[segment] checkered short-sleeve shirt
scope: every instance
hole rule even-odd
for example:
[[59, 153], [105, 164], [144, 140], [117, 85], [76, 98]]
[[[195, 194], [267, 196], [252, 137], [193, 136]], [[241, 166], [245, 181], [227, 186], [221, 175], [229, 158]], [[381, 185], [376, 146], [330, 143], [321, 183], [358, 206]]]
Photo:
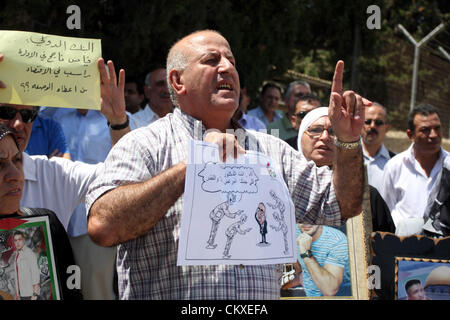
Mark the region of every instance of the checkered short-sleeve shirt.
[[[280, 268], [275, 265], [249, 266], [218, 265], [210, 266], [176, 266], [179, 235], [184, 196], [182, 195], [152, 229], [142, 236], [118, 245], [117, 269], [118, 273], [120, 299], [280, 299]], [[205, 129], [199, 121], [176, 108], [174, 112], [146, 127], [135, 130], [126, 135], [114, 146], [105, 162], [104, 169], [90, 187], [86, 199], [87, 213], [95, 200], [106, 192], [120, 185], [145, 181], [187, 159], [189, 139], [202, 139]], [[317, 224], [339, 225], [343, 223], [334, 190], [331, 171], [325, 167], [318, 168], [312, 162], [306, 162], [298, 153], [286, 143], [273, 136], [257, 132], [246, 132], [245, 149], [264, 153], [279, 164], [296, 208], [296, 217], [298, 221]]]

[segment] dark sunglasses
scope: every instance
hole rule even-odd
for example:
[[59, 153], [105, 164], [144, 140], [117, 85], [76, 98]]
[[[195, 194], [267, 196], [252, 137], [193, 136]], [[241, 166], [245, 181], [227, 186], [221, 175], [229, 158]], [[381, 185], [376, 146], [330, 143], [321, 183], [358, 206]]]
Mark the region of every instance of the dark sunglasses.
[[295, 114], [298, 118], [303, 119], [309, 111], [301, 111]]
[[385, 124], [385, 122], [381, 120], [377, 119], [376, 120], [372, 119], [366, 119], [365, 122], [366, 125], [369, 125], [373, 122], [372, 121], [374, 122], [376, 126], [380, 126]]
[[30, 123], [34, 121], [37, 116], [38, 112], [35, 110], [23, 109], [25, 110], [18, 110], [14, 108], [7, 106], [1, 106], [0, 104], [0, 119], [7, 120], [13, 120], [18, 112], [21, 116], [24, 123]]

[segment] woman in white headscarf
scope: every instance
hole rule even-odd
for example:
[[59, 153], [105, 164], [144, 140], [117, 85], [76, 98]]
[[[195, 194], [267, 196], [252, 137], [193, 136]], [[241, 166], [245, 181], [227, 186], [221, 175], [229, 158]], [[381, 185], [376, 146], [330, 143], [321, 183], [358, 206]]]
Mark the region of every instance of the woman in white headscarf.
[[311, 160], [315, 162], [317, 166], [327, 165], [331, 167], [332, 163], [333, 152], [335, 147], [333, 141], [334, 137], [334, 133], [332, 129], [331, 123], [328, 117], [328, 107], [319, 107], [309, 112], [303, 119], [299, 130], [298, 139], [298, 149], [301, 155], [309, 161]]
[[[298, 141], [298, 148], [300, 153], [309, 161], [314, 161], [318, 167], [325, 165], [331, 166], [335, 150], [334, 141], [334, 134], [331, 128], [331, 124], [328, 117], [328, 108], [320, 107], [309, 112], [303, 119], [299, 130]], [[396, 229], [391, 217], [390, 212], [384, 200], [380, 195], [376, 188], [369, 185], [370, 195], [370, 201], [372, 216], [373, 231], [384, 231], [394, 233]]]

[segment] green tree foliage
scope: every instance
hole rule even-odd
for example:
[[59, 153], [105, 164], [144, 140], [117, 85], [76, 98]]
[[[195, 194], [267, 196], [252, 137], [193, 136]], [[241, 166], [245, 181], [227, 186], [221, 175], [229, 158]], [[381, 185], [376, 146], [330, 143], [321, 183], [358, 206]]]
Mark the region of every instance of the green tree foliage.
[[[113, 0], [79, 1], [59, 1], [45, 0], [39, 1], [7, 0], [0, 14], [0, 29], [10, 29], [32, 31], [70, 36], [101, 38], [104, 58], [113, 60], [117, 66], [125, 69], [127, 73], [143, 78], [150, 69], [158, 65], [165, 64], [166, 55], [171, 46], [176, 40], [193, 31], [201, 29], [215, 29], [222, 33], [229, 41], [235, 54], [240, 71], [244, 73], [249, 91], [255, 93], [263, 80], [277, 74], [282, 74], [289, 67], [294, 53], [293, 49], [298, 20], [298, 1], [288, 0], [280, 1], [258, 0], [239, 1], [232, 0], [200, 2], [196, 0], [174, 1]], [[67, 30], [66, 25], [66, 8], [72, 4], [76, 4], [81, 8], [82, 30]]]
[[[0, 14], [0, 29], [24, 30], [70, 36], [101, 38], [104, 58], [113, 60], [117, 67], [124, 68], [128, 74], [143, 78], [149, 70], [159, 65], [164, 65], [168, 50], [176, 40], [193, 31], [201, 29], [217, 29], [228, 39], [235, 54], [239, 71], [245, 78], [249, 92], [255, 98], [263, 81], [283, 75], [288, 68], [325, 79], [331, 80], [337, 59], [343, 59], [346, 65], [344, 77], [346, 88], [351, 88], [370, 98], [383, 103], [386, 98], [386, 80], [406, 87], [411, 78], [411, 60], [404, 50], [413, 50], [413, 46], [407, 47], [398, 44], [407, 41], [396, 27], [399, 22], [418, 39], [422, 38], [441, 22], [449, 21], [448, 0], [339, 0], [297, 0], [271, 1], [267, 0], [179, 1], [161, 0], [155, 1], [133, 0], [58, 0], [4, 0]], [[82, 30], [68, 30], [66, 26], [67, 15], [66, 8], [74, 3], [81, 8]], [[368, 6], [374, 4], [381, 8], [381, 30], [369, 30], [366, 26]], [[443, 43], [449, 52], [449, 32], [445, 31], [438, 35], [430, 45], [435, 47]], [[403, 106], [396, 106], [396, 111], [401, 117]]]

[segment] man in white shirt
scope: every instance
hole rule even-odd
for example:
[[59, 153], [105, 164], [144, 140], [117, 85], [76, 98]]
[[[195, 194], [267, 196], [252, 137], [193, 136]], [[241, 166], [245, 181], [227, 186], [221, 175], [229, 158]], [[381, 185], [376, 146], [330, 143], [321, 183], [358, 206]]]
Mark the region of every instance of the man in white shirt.
[[37, 256], [30, 248], [25, 245], [25, 235], [20, 231], [15, 231], [13, 234], [14, 245], [16, 250], [14, 258], [15, 266], [14, 264], [14, 269], [16, 293], [16, 298], [20, 300], [37, 300], [40, 292], [40, 273], [37, 262]]
[[370, 107], [366, 108], [365, 113], [365, 124], [361, 132], [364, 162], [367, 168], [368, 178], [368, 183], [378, 190], [380, 190], [383, 183], [383, 175], [384, 167], [390, 158], [396, 154], [387, 149], [383, 143], [386, 134], [391, 126], [388, 124], [387, 113], [385, 107], [378, 103], [374, 102]]
[[396, 229], [396, 234], [403, 236], [420, 233], [424, 224], [424, 215], [430, 192], [437, 180], [438, 173], [442, 170], [443, 160], [448, 153], [440, 147], [442, 136], [440, 119], [437, 109], [430, 105], [421, 105], [414, 108], [409, 116], [407, 134], [409, 138], [413, 143], [408, 149], [389, 160], [384, 169], [383, 183], [380, 192], [390, 210]]
[[150, 101], [144, 108], [132, 115], [133, 122], [130, 123], [130, 128], [133, 130], [140, 127], [146, 126], [169, 113], [173, 111], [173, 107], [167, 86], [166, 75], [166, 69], [161, 67], [162, 68], [157, 68], [147, 74], [145, 80], [144, 91], [145, 97]]
[[[76, 260], [82, 271], [81, 276], [81, 284], [83, 295], [85, 299], [115, 299], [112, 287], [115, 264], [116, 251], [116, 247], [101, 247], [92, 242], [87, 232], [87, 227], [86, 212], [84, 203], [79, 203], [71, 217], [67, 230]], [[111, 136], [105, 116], [97, 110], [58, 108], [51, 108], [56, 109], [53, 113], [52, 119], [58, 122], [61, 126], [63, 130], [72, 156], [72, 160], [90, 164], [97, 164], [105, 160], [112, 146]], [[102, 270], [102, 272], [109, 281], [111, 290], [107, 291], [95, 281], [96, 273], [98, 270]]]

